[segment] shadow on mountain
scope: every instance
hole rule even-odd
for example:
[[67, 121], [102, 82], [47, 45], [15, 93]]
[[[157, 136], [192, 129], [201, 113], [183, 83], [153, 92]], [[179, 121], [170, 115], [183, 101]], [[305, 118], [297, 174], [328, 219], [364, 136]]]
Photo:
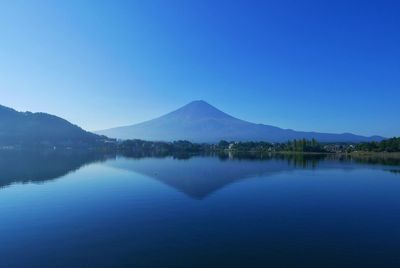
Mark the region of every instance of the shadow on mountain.
[[96, 152], [88, 151], [64, 150], [66, 151], [24, 151], [4, 150], [0, 152], [0, 189], [14, 183], [28, 183], [32, 182], [37, 183], [41, 183], [59, 178], [69, 173], [77, 170], [83, 166], [95, 162], [108, 160], [112, 155], [101, 154]]

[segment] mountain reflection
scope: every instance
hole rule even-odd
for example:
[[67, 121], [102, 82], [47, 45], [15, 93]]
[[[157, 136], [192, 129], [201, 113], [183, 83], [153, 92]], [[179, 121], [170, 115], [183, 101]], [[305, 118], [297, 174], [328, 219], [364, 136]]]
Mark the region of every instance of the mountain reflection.
[[153, 178], [166, 184], [182, 192], [195, 199], [203, 199], [211, 193], [232, 183], [246, 178], [278, 172], [282, 170], [294, 169], [294, 166], [288, 166], [286, 162], [280, 161], [247, 160], [235, 161], [232, 160], [224, 161], [216, 157], [193, 157], [187, 160], [177, 159], [170, 157], [161, 159], [159, 158], [144, 158], [134, 161], [126, 158], [106, 163], [114, 167], [135, 172]]
[[384, 157], [356, 157], [332, 155], [310, 154], [232, 154], [194, 155], [182, 154], [176, 155], [142, 154], [144, 153], [124, 155], [117, 157], [115, 153], [108, 154], [88, 151], [78, 151], [74, 150], [58, 151], [0, 151], [0, 188], [16, 183], [43, 183], [63, 176], [93, 162], [105, 161], [108, 166], [138, 173], [157, 180], [195, 199], [203, 199], [212, 193], [230, 184], [249, 178], [272, 175], [281, 172], [289, 172], [295, 169], [348, 169], [373, 168], [385, 170], [393, 173], [400, 174], [400, 158]]
[[31, 182], [40, 183], [52, 180], [58, 178], [78, 169], [87, 164], [108, 159], [110, 156], [108, 155], [85, 151], [68, 151], [11, 151], [0, 151], [0, 188], [16, 183], [27, 183]]
[[[145, 175], [172, 187], [194, 199], [203, 199], [212, 193], [228, 185], [247, 178], [251, 178], [259, 176], [267, 176], [282, 172], [289, 172], [295, 169], [325, 169], [329, 168], [354, 169], [363, 167], [374, 168], [382, 168], [382, 165], [400, 165], [400, 159], [386, 161], [382, 159], [377, 160], [369, 159], [355, 159], [348, 156], [343, 156], [314, 154], [275, 154], [265, 155], [243, 154], [219, 154], [221, 155], [203, 156], [193, 156], [183, 155], [169, 156], [149, 157], [126, 155], [116, 161], [107, 162], [107, 164], [113, 167]], [[358, 165], [364, 163], [369, 165]], [[393, 172], [393, 169], [387, 170]]]

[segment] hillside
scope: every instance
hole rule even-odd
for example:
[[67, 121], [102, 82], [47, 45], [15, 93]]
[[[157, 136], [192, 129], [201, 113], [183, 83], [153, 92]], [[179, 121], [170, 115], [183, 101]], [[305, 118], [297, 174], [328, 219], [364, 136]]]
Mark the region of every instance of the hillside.
[[19, 145], [24, 146], [43, 145], [54, 146], [58, 145], [67, 146], [78, 146], [93, 145], [105, 139], [104, 137], [88, 132], [73, 124], [59, 117], [44, 113], [19, 112], [10, 108], [0, 105], [0, 146], [12, 146]]

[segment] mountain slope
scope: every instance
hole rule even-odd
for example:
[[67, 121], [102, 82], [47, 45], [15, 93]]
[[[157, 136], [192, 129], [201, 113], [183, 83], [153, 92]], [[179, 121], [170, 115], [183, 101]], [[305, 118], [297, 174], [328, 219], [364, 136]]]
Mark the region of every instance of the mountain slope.
[[235, 118], [223, 112], [203, 101], [194, 101], [177, 110], [155, 119], [134, 125], [109, 129], [96, 132], [113, 138], [126, 139], [135, 139], [172, 141], [182, 139], [194, 142], [216, 142], [220, 140], [239, 141], [257, 141], [284, 142], [288, 140], [305, 138], [309, 139], [314, 138], [322, 142], [358, 142], [376, 140], [380, 140], [383, 138], [378, 136], [370, 137], [360, 136], [348, 133], [340, 134], [334, 134], [311, 132], [303, 132], [280, 128], [268, 125], [256, 124]]
[[85, 131], [79, 127], [63, 119], [56, 116], [44, 113], [19, 112], [7, 107], [0, 105], [0, 146], [17, 145], [88, 145], [93, 144], [104, 138], [98, 135]]

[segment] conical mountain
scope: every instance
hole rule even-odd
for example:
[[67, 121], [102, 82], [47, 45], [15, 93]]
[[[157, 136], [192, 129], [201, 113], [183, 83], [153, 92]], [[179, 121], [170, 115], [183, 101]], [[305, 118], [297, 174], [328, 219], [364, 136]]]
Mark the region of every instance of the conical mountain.
[[176, 110], [158, 118], [134, 125], [114, 128], [96, 132], [112, 138], [127, 139], [140, 139], [158, 141], [188, 140], [194, 142], [217, 142], [221, 140], [236, 141], [257, 141], [284, 142], [288, 140], [305, 138], [309, 139], [314, 138], [322, 142], [358, 142], [376, 140], [380, 140], [383, 138], [378, 136], [370, 137], [360, 136], [348, 133], [340, 134], [334, 134], [311, 132], [302, 132], [289, 129], [284, 129], [268, 125], [251, 123], [231, 116], [223, 112], [203, 100], [194, 101]]

